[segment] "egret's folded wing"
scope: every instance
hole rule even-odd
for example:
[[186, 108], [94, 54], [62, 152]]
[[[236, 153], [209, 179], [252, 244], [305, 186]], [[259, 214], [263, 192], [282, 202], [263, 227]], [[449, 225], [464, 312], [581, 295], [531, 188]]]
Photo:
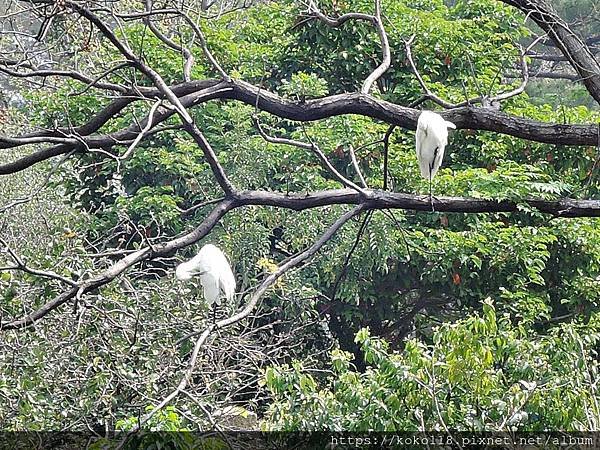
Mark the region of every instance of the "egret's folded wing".
[[209, 306], [216, 303], [217, 305], [220, 304], [220, 295], [219, 282], [218, 278], [212, 273], [208, 272], [200, 276], [200, 280], [203, 288], [204, 297]]
[[429, 165], [430, 161], [426, 149], [426, 147], [428, 140], [426, 125], [422, 123], [419, 123], [416, 132], [416, 152], [421, 174], [424, 179], [429, 179]]
[[432, 164], [432, 178], [436, 174], [442, 163], [444, 155], [445, 149], [445, 144], [440, 143], [437, 148], [435, 152], [435, 158]]
[[222, 273], [219, 281], [220, 287], [224, 294], [227, 300], [230, 302], [233, 300], [235, 292], [236, 284], [235, 277], [229, 267], [227, 267], [227, 270]]

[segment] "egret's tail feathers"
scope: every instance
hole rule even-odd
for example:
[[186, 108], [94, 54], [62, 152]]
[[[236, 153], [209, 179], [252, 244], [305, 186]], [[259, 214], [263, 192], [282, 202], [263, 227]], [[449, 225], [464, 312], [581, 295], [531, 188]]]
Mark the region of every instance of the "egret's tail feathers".
[[454, 129], [456, 129], [456, 125], [454, 123], [447, 121], [445, 121], [447, 128]]

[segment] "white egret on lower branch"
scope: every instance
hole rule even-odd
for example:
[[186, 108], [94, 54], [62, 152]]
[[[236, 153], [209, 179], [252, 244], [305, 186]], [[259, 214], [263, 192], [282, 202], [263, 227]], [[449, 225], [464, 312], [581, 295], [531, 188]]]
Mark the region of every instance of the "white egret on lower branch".
[[432, 180], [441, 165], [448, 139], [448, 128], [456, 129], [456, 125], [451, 122], [447, 121], [437, 113], [430, 111], [422, 111], [418, 119], [416, 134], [416, 152], [421, 173], [424, 178], [429, 180], [429, 192], [432, 211], [434, 210], [432, 191]]
[[199, 276], [203, 291], [204, 297], [210, 308], [220, 304], [222, 293], [229, 302], [233, 300], [236, 287], [236, 280], [226, 256], [219, 248], [211, 244], [206, 244], [200, 250], [196, 256], [189, 260], [178, 265], [176, 269], [176, 278], [183, 281], [189, 280], [195, 276]]

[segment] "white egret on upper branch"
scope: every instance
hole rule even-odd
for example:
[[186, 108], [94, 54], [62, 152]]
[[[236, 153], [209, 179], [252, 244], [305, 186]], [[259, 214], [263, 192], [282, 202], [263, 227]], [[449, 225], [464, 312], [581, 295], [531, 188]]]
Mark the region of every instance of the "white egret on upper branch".
[[424, 178], [429, 180], [429, 192], [432, 210], [434, 210], [432, 191], [432, 180], [439, 168], [442, 162], [445, 148], [448, 138], [448, 128], [456, 129], [456, 125], [451, 122], [447, 121], [437, 113], [430, 111], [422, 111], [418, 119], [416, 134], [416, 151], [421, 173]]
[[178, 265], [176, 269], [176, 278], [183, 281], [189, 280], [195, 276], [199, 276], [203, 291], [204, 297], [210, 308], [220, 304], [222, 292], [227, 301], [231, 302], [234, 297], [236, 286], [236, 280], [226, 256], [219, 248], [211, 244], [206, 244], [200, 250], [196, 256], [189, 260]]

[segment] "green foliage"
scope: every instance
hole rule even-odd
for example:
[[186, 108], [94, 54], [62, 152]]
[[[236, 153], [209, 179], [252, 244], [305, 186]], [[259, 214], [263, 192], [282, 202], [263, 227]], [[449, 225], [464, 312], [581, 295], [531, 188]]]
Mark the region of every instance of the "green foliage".
[[325, 80], [319, 78], [314, 74], [308, 74], [301, 72], [293, 74], [290, 81], [284, 80], [280, 90], [282, 93], [296, 100], [305, 101], [307, 98], [324, 96], [327, 92], [327, 84]]
[[[425, 80], [435, 92], [454, 101], [464, 101], [463, 81], [470, 94], [481, 88], [494, 93], [500, 86], [497, 73], [504, 64], [516, 58], [515, 42], [527, 33], [517, 13], [499, 2], [481, 1], [461, 1], [451, 8], [446, 7], [442, 1], [405, 2], [401, 0], [384, 2], [383, 11], [387, 19], [384, 24], [388, 33], [391, 49], [395, 62], [379, 83], [383, 96], [393, 101], [407, 103], [418, 98], [420, 89], [408, 65], [403, 62], [404, 42], [412, 35], [416, 36], [414, 47], [415, 61]], [[381, 57], [378, 38], [374, 29], [365, 22], [350, 21], [339, 29], [332, 29], [317, 21], [296, 24], [298, 43], [291, 44], [279, 70], [280, 73], [305, 71], [307, 67], [328, 82], [332, 93], [357, 90], [361, 82], [373, 69]], [[327, 14], [336, 15], [352, 11], [372, 12], [372, 2], [365, 1], [347, 2], [320, 2], [319, 6]]]
[[367, 366], [364, 372], [357, 372], [351, 364], [352, 354], [335, 349], [331, 354], [332, 373], [325, 380], [317, 380], [304, 370], [300, 363], [265, 370], [265, 382], [275, 398], [262, 428], [273, 431], [319, 430], [346, 431], [376, 430], [380, 431], [435, 430], [493, 431], [497, 430], [534, 431], [556, 430], [575, 431], [594, 430], [600, 415], [598, 408], [599, 395], [592, 387], [598, 372], [595, 347], [599, 336], [597, 327], [561, 326], [550, 334], [541, 336], [522, 323], [516, 326], [507, 313], [498, 317], [492, 302], [486, 299], [481, 313], [435, 329], [430, 344], [410, 339], [401, 353], [391, 351], [387, 342], [371, 335], [368, 329], [360, 329], [355, 338], [361, 347]]
[[[361, 233], [364, 215], [348, 223], [309, 265], [283, 277], [266, 295], [254, 325], [260, 331], [257, 347], [292, 333], [291, 350], [264, 373], [274, 401], [264, 427], [270, 429], [396, 430], [439, 429], [445, 425], [467, 430], [498, 429], [598, 429], [584, 413], [597, 420], [595, 344], [600, 304], [600, 230], [598, 219], [557, 219], [541, 214], [524, 203], [525, 199], [600, 198], [596, 148], [560, 146], [527, 141], [497, 133], [463, 130], [452, 132], [443, 165], [433, 182], [433, 194], [519, 202], [520, 210], [513, 214], [449, 214], [373, 211]], [[179, 373], [193, 345], [182, 337], [199, 329], [207, 311], [196, 286], [182, 289], [171, 284], [174, 260], [193, 255], [195, 247], [149, 265], [149, 273], [122, 274], [114, 284], [87, 295], [90, 300], [75, 315], [69, 310], [21, 340], [11, 334], [0, 357], [2, 367], [12, 367], [0, 374], [0, 394], [20, 401], [0, 408], [10, 429], [59, 428], [83, 418], [128, 430], [138, 417], [122, 405], [162, 396], [168, 384], [159, 376], [168, 360], [173, 373]], [[191, 207], [223, 196], [200, 148], [185, 132], [173, 129], [148, 136], [126, 160], [127, 142], [99, 151], [79, 153], [56, 174], [56, 197], [9, 218], [11, 233], [29, 223], [23, 255], [39, 269], [77, 278], [95, 276], [119, 256], [82, 257], [109, 249], [126, 253], [148, 243], [157, 244], [199, 226], [211, 205], [187, 212]], [[299, 15], [301, 2], [267, 2], [199, 22], [210, 48], [228, 73], [296, 102], [357, 90], [382, 57], [378, 37], [370, 23], [350, 21], [337, 29]], [[412, 56], [426, 83], [436, 94], [457, 103], [470, 96], [508, 91], [517, 84], [500, 76], [518, 60], [518, 43], [530, 33], [518, 11], [494, 0], [387, 0], [382, 3], [394, 63], [374, 88], [373, 95], [406, 106], [423, 94], [406, 58], [404, 44], [413, 34]], [[255, 107], [223, 100], [202, 103], [189, 110], [231, 180], [239, 188], [300, 194], [342, 186], [309, 150], [264, 142], [251, 122]], [[248, 292], [285, 259], [310, 245], [347, 207], [335, 206], [300, 212], [253, 206], [229, 212], [204, 241], [216, 243], [229, 255], [243, 292]], [[349, 152], [351, 146], [370, 188], [383, 188], [383, 137], [388, 125], [352, 114], [302, 124], [258, 113], [267, 134], [317, 143], [339, 173], [359, 183]], [[110, 101], [93, 89], [71, 80], [51, 91], [31, 90], [28, 95], [32, 125], [48, 128], [81, 124]], [[551, 123], [598, 123], [599, 113], [557, 93], [535, 98], [536, 90], [502, 103], [505, 113]], [[0, 271], [2, 313], [12, 318], [58, 294], [59, 286], [31, 274]], [[389, 187], [395, 192], [426, 195], [429, 182], [420, 177], [414, 149], [414, 132], [397, 128], [389, 144]], [[182, 82], [182, 57], [133, 21], [116, 30], [170, 85]], [[241, 391], [241, 402], [251, 397], [244, 389], [258, 389], [255, 379], [239, 379], [234, 373], [214, 378], [207, 402], [221, 402], [225, 390]], [[141, 120], [152, 104], [136, 104], [109, 118], [97, 134], [109, 133]], [[324, 12], [333, 17], [354, 10], [372, 14], [372, 0], [319, 1]], [[159, 412], [147, 427], [163, 431], [195, 428], [173, 409]], [[190, 44], [197, 59], [191, 74], [194, 81], [217, 76], [197, 45]], [[93, 60], [100, 67], [119, 58], [107, 42], [96, 47]], [[106, 81], [132, 84], [132, 70], [123, 68], [108, 75]], [[0, 184], [0, 197], [7, 199], [16, 188]], [[327, 380], [307, 368], [332, 369]], [[173, 38], [178, 42], [193, 42], [185, 31]], [[61, 342], [56, 353], [47, 352], [48, 342]], [[140, 76], [137, 84], [150, 87], [151, 81]], [[192, 403], [183, 397], [176, 406], [185, 408]], [[333, 340], [338, 347], [321, 359]], [[27, 349], [15, 357], [11, 345]], [[1, 252], [0, 267], [11, 261]], [[48, 383], [58, 377], [66, 387]], [[163, 125], [179, 125], [175, 116]], [[17, 358], [21, 376], [10, 359]]]
[[[195, 439], [192, 434], [186, 432], [191, 430], [185, 428], [182, 424], [182, 419], [173, 406], [167, 406], [162, 410], [158, 411], [145, 426], [144, 430], [152, 431], [148, 433], [143, 432], [132, 435], [123, 448], [128, 449], [136, 449], [140, 448], [147, 449], [178, 448], [193, 448]], [[126, 419], [122, 419], [116, 422], [115, 426], [117, 431], [129, 431], [138, 423], [138, 417], [131, 417]], [[146, 406], [146, 412], [150, 412], [154, 409], [152, 406]], [[100, 449], [104, 443], [101, 441], [96, 443]]]
[[164, 186], [156, 188], [145, 186], [137, 191], [134, 197], [129, 198], [125, 197], [120, 197], [117, 201], [117, 207], [124, 210], [129, 217], [137, 223], [154, 223], [158, 226], [164, 229], [179, 229], [181, 226], [180, 215], [180, 211], [177, 205], [178, 199], [172, 195], [174, 189], [170, 186]]
[[[166, 406], [165, 408], [156, 412], [152, 418], [146, 423], [146, 428], [152, 431], [189, 431], [182, 424], [182, 419], [173, 406]], [[130, 418], [118, 420], [115, 425], [116, 430], [121, 431], [128, 431], [132, 429], [138, 424], [138, 417], [130, 417]], [[154, 410], [153, 406], [146, 406], [146, 412], [149, 413]]]

